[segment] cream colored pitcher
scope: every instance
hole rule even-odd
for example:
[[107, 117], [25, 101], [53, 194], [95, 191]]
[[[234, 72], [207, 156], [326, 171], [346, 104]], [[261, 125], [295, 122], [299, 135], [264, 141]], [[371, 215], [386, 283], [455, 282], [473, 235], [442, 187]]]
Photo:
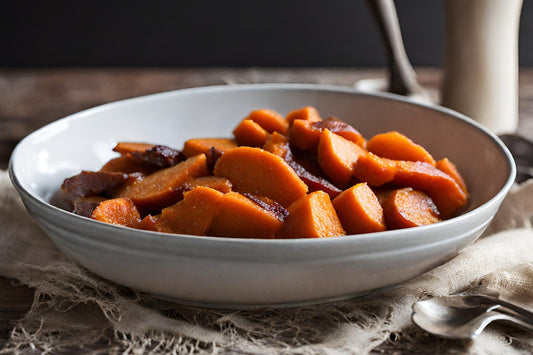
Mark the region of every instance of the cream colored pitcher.
[[444, 0], [446, 15], [446, 37], [442, 87], [441, 88], [441, 104], [467, 115], [498, 134], [515, 132], [518, 126], [518, 37], [521, 8], [523, 0]]

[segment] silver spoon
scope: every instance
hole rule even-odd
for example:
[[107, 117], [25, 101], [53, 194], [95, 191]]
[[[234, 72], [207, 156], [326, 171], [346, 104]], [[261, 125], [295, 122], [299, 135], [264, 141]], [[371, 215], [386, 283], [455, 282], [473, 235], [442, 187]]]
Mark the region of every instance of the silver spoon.
[[[388, 87], [383, 89], [389, 92], [410, 97], [413, 101], [427, 102], [431, 101], [425, 89], [418, 83], [415, 72], [409, 60], [405, 50], [398, 18], [395, 5], [393, 0], [367, 0], [366, 3], [376, 22], [385, 47], [389, 70], [389, 74]], [[367, 85], [371, 86], [376, 84], [366, 83], [363, 79], [363, 83], [356, 84], [360, 89]]]
[[442, 297], [434, 298], [416, 302], [413, 306], [412, 321], [421, 328], [432, 334], [448, 338], [457, 339], [470, 339], [474, 338], [482, 332], [486, 327], [490, 323], [497, 320], [503, 320], [533, 331], [533, 313], [522, 308], [487, 296], [475, 295], [477, 296], [464, 296]]

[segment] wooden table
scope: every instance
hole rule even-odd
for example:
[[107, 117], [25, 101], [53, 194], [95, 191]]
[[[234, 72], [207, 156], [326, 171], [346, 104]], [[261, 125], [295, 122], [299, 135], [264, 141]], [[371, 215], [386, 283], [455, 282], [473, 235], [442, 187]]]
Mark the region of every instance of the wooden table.
[[[18, 141], [34, 130], [61, 117], [97, 105], [126, 98], [152, 93], [189, 87], [233, 83], [288, 82], [320, 83], [349, 86], [360, 79], [385, 76], [385, 70], [343, 68], [275, 69], [255, 68], [247, 69], [213, 68], [200, 69], [194, 68], [175, 69], [22, 69], [12, 70], [0, 69], [0, 168], [5, 169], [12, 150]], [[25, 287], [12, 285], [17, 281], [0, 277], [0, 349], [5, 343], [14, 321], [23, 316], [33, 302], [33, 291]], [[520, 73], [520, 133], [533, 140], [533, 69], [522, 69]], [[419, 69], [418, 76], [422, 85], [431, 89], [435, 92], [439, 85], [440, 73], [438, 69]]]

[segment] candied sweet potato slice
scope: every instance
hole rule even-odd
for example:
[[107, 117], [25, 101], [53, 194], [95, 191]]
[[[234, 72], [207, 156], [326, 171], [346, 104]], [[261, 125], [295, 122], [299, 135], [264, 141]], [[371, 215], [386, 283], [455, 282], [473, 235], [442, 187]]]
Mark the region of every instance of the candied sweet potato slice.
[[307, 120], [297, 119], [293, 121], [293, 122], [287, 134], [290, 143], [302, 150], [307, 151], [312, 153], [316, 153], [322, 130], [313, 126], [313, 122]]
[[175, 203], [181, 199], [182, 195], [180, 188], [187, 180], [207, 175], [206, 155], [200, 154], [171, 167], [160, 170], [133, 184], [126, 186], [116, 194], [116, 197], [130, 198], [136, 205], [143, 214], [160, 210]]
[[[296, 160], [286, 137], [276, 132], [274, 132], [269, 138], [263, 149], [283, 158], [308, 187], [310, 192], [320, 190], [325, 191], [332, 199], [342, 191], [326, 179], [320, 176], [314, 174]], [[320, 169], [315, 161], [316, 168]]]
[[338, 134], [346, 139], [355, 143], [364, 149], [366, 145], [366, 140], [354, 127], [347, 123], [337, 118], [333, 117], [330, 117], [325, 120], [320, 122], [316, 122], [312, 123], [313, 127], [322, 130], [327, 129], [334, 133]]
[[409, 187], [426, 192], [431, 198], [437, 207], [441, 217], [445, 219], [448, 218], [465, 205], [467, 201], [467, 196], [456, 181], [451, 177], [434, 166], [428, 163], [423, 162], [397, 161], [398, 170], [391, 182], [397, 185]]
[[396, 131], [392, 131], [386, 133], [378, 134], [372, 137], [367, 143], [367, 150], [381, 157], [395, 160], [414, 161], [420, 161], [435, 165], [436, 161], [426, 149], [420, 145], [415, 143], [411, 139]]
[[113, 151], [120, 153], [122, 155], [128, 154], [134, 152], [141, 152], [152, 149], [155, 145], [154, 144], [137, 142], [118, 142], [114, 148], [113, 147]]
[[186, 141], [183, 148], [183, 154], [187, 157], [191, 157], [202, 153], [208, 155], [210, 150], [212, 147], [219, 151], [223, 153], [238, 146], [236, 140], [229, 138], [194, 138]]
[[347, 185], [351, 179], [354, 171], [354, 166], [360, 156], [366, 154], [365, 150], [356, 144], [332, 132], [326, 128], [321, 135], [318, 147], [317, 156], [318, 163], [322, 169], [335, 185], [341, 188]]
[[273, 110], [267, 109], [259, 109], [251, 112], [245, 119], [251, 120], [255, 122], [269, 133], [278, 132], [285, 135], [289, 125], [283, 116], [279, 113]]
[[285, 239], [296, 238], [320, 238], [340, 236], [346, 234], [344, 230], [328, 195], [322, 191], [315, 191], [303, 197], [296, 201], [288, 207], [289, 216], [285, 220], [282, 227], [278, 233], [277, 238]]
[[257, 123], [248, 119], [244, 119], [233, 131], [235, 139], [239, 145], [243, 146], [262, 147], [266, 142], [269, 136], [269, 133]]
[[380, 157], [369, 152], [360, 156], [354, 166], [353, 171], [353, 176], [360, 181], [366, 182], [370, 185], [376, 187], [392, 181], [398, 170], [395, 160]]
[[283, 222], [278, 218], [277, 214], [269, 211], [240, 193], [230, 192], [223, 196], [218, 213], [214, 218], [211, 224], [208, 234], [212, 236], [230, 237], [237, 238], [255, 238], [272, 239], [281, 227]]
[[277, 132], [275, 132], [269, 136], [263, 147], [263, 149], [271, 153], [284, 158], [290, 148], [287, 137]]
[[280, 157], [264, 150], [259, 148], [247, 147], [239, 147], [225, 153], [217, 162], [214, 169], [214, 175], [224, 177], [230, 180], [235, 191], [268, 197], [279, 203], [285, 207], [306, 194], [308, 190], [307, 185], [303, 182], [289, 165]]
[[133, 228], [136, 228], [141, 219], [139, 212], [133, 201], [127, 198], [117, 198], [104, 201], [98, 204], [98, 205], [93, 211], [90, 217], [95, 220], [116, 225], [120, 225]]
[[344, 191], [332, 201], [334, 207], [345, 231], [349, 234], [353, 234], [377, 232], [386, 230], [382, 207], [373, 191], [369, 187], [366, 183], [359, 183]]
[[323, 121], [317, 109], [311, 106], [307, 106], [290, 112], [286, 116], [286, 120], [290, 127], [295, 120], [303, 120], [311, 122], [316, 122]]
[[185, 193], [183, 200], [169, 207], [163, 209], [160, 216], [155, 223], [156, 230], [162, 232], [206, 236], [215, 215], [219, 212], [220, 204], [224, 195], [223, 193], [209, 187], [199, 186]]
[[232, 186], [231, 181], [223, 177], [213, 176], [205, 176], [203, 177], [195, 178], [187, 181], [184, 185], [187, 187], [183, 190], [191, 190], [199, 186], [206, 187], [225, 193], [232, 191]]
[[395, 190], [388, 194], [386, 199], [383, 202], [383, 211], [385, 218], [385, 222], [388, 229], [395, 229], [408, 228], [432, 224], [441, 221], [437, 208], [429, 196], [424, 192], [407, 187]]
[[444, 158], [436, 162], [436, 167], [440, 170], [452, 177], [459, 185], [463, 191], [464, 193], [468, 195], [468, 192], [465, 181], [454, 164], [447, 158]]
[[159, 169], [153, 166], [149, 166], [132, 157], [131, 154], [125, 154], [110, 160], [99, 170], [105, 172], [117, 172], [129, 174], [135, 173], [139, 173], [143, 175], [148, 175]]

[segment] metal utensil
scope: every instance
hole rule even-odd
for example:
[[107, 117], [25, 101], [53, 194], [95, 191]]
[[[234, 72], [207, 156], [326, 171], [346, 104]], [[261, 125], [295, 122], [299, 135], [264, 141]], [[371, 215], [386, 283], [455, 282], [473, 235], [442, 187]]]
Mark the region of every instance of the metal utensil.
[[396, 94], [407, 96], [419, 101], [429, 101], [429, 96], [426, 91], [417, 81], [415, 72], [407, 56], [402, 37], [398, 18], [395, 5], [393, 0], [367, 0], [367, 4], [369, 9], [376, 21], [384, 43], [388, 61], [389, 71], [389, 79], [387, 91]]
[[459, 339], [470, 339], [474, 338], [478, 335], [492, 322], [498, 320], [506, 321], [533, 331], [533, 314], [525, 309], [509, 303], [486, 296], [479, 295], [471, 296], [438, 297], [417, 302], [413, 305], [413, 311], [412, 318], [413, 322], [423, 329], [432, 334], [448, 338]]

